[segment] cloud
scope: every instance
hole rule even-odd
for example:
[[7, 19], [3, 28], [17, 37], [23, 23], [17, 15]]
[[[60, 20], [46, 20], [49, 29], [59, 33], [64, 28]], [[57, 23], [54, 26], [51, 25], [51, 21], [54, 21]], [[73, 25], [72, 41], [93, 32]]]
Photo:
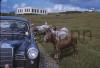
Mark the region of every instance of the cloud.
[[26, 3], [21, 3], [20, 7], [25, 7], [26, 5]]
[[85, 7], [89, 8], [93, 8], [97, 7], [100, 8], [99, 4], [100, 6], [100, 0], [49, 0], [49, 2], [56, 4], [65, 4], [63, 5], [71, 4], [72, 5]]
[[19, 7], [19, 6], [20, 5], [16, 4], [12, 7], [15, 9]]
[[99, 0], [49, 0], [49, 1], [57, 4], [61, 4], [74, 3], [78, 3], [82, 2], [86, 3], [93, 2], [100, 2]]
[[16, 9], [20, 7], [26, 7], [26, 3], [22, 3], [20, 4], [14, 4], [13, 9]]
[[56, 4], [52, 7], [50, 7], [46, 8], [49, 13], [53, 13], [53, 12], [57, 13], [58, 12], [62, 12], [66, 11], [65, 6], [61, 4]]
[[59, 12], [72, 11], [87, 11], [89, 9], [78, 7], [79, 6], [66, 5], [60, 4], [56, 4], [52, 7], [46, 8], [49, 13], [54, 13], [55, 11], [55, 13]]

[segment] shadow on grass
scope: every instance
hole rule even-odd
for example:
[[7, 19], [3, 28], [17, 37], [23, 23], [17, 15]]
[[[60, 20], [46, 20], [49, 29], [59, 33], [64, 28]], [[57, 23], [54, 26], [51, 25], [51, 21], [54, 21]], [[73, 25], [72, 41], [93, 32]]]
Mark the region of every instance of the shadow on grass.
[[[64, 58], [73, 56], [75, 53], [71, 47], [69, 48], [64, 49], [61, 53], [60, 60], [61, 62]], [[52, 58], [54, 58], [54, 53], [51, 53], [50, 56]]]
[[67, 48], [62, 51], [60, 60], [61, 60], [66, 57], [73, 56], [75, 52], [74, 52], [72, 48], [70, 47], [71, 48]]

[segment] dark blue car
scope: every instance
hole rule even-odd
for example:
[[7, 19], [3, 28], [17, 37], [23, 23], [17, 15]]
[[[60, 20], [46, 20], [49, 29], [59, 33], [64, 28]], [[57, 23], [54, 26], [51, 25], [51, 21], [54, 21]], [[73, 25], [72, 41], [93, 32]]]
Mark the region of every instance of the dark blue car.
[[38, 47], [34, 38], [34, 35], [31, 28], [32, 23], [31, 23], [25, 19], [21, 18], [22, 17], [8, 16], [0, 16], [0, 68], [6, 68], [4, 67], [13, 68], [37, 68], [39, 67], [39, 63], [40, 53]]

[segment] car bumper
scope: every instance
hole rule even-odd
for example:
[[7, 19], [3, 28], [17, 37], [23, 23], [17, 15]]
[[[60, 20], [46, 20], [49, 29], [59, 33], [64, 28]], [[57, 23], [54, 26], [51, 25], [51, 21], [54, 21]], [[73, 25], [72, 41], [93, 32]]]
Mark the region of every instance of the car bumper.
[[12, 68], [38, 68], [39, 66], [39, 58], [34, 59], [36, 60], [31, 60], [25, 59], [21, 60], [23, 59], [19, 60], [15, 60], [14, 65], [14, 67]]

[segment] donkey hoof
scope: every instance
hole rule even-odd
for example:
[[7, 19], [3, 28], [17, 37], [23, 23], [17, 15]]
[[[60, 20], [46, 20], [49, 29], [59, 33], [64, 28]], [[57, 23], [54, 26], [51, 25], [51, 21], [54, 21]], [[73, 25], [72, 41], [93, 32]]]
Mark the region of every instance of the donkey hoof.
[[61, 62], [58, 60], [56, 60], [57, 64], [59, 64]]

